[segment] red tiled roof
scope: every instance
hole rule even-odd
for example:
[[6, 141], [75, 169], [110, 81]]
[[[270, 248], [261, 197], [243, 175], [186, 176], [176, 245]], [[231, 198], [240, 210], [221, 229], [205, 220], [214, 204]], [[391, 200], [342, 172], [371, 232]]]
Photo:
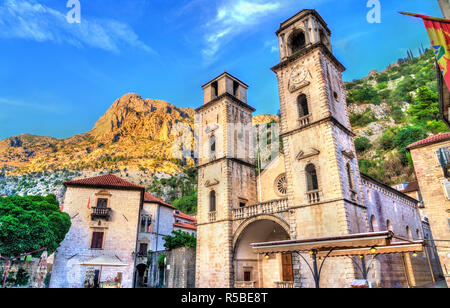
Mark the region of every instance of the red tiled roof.
[[175, 207], [168, 203], [154, 196], [149, 193], [146, 192], [144, 195], [144, 202], [153, 203], [157, 203], [171, 208], [175, 209]]
[[119, 188], [132, 189], [136, 189], [140, 190], [145, 188], [144, 187], [132, 183], [112, 174], [105, 175], [89, 178], [77, 180], [68, 181], [64, 183], [64, 186], [85, 186], [102, 187]]
[[407, 193], [417, 191], [419, 190], [419, 186], [418, 181], [414, 181], [414, 182], [409, 183], [406, 188], [402, 191], [400, 192], [404, 193]]
[[444, 141], [449, 140], [450, 140], [450, 133], [445, 133], [437, 135], [436, 135], [416, 142], [408, 146], [407, 149], [411, 149], [421, 147], [427, 145]]
[[191, 224], [190, 224], [183, 222], [176, 222], [175, 224], [174, 222], [174, 227], [184, 228], [186, 229], [197, 230], [197, 227]]
[[194, 218], [188, 215], [183, 213], [180, 211], [175, 211], [173, 215], [176, 217], [178, 217], [184, 219], [189, 220], [195, 223], [198, 221]]

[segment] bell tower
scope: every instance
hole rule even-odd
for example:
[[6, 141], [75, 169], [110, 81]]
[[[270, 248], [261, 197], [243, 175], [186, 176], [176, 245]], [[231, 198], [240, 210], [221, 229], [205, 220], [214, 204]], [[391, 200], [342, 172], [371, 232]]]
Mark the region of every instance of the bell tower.
[[204, 288], [217, 287], [233, 287], [232, 244], [232, 237], [233, 209], [256, 203], [256, 182], [252, 134], [252, 113], [256, 110], [247, 104], [247, 93], [248, 85], [228, 73], [223, 73], [203, 86], [204, 99], [202, 106], [196, 109], [195, 124], [198, 159], [198, 202], [197, 217], [198, 221], [197, 240], [196, 287]]
[[283, 140], [285, 156], [285, 165], [288, 181], [288, 194], [290, 207], [295, 208], [294, 218], [297, 226], [296, 238], [305, 238], [338, 235], [353, 233], [367, 232], [367, 221], [360, 188], [360, 176], [354, 143], [354, 135], [351, 129], [346, 102], [346, 94], [341, 74], [346, 68], [332, 55], [331, 32], [322, 17], [314, 10], [304, 10], [280, 24], [280, 28], [276, 33], [278, 37], [281, 62], [271, 69], [277, 74], [279, 88], [281, 119], [281, 136]]

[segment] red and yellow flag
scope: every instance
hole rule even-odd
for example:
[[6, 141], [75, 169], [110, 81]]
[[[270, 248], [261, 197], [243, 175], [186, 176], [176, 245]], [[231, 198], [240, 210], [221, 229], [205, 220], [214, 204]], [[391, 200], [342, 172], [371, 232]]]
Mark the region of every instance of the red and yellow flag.
[[399, 12], [402, 14], [422, 18], [426, 28], [438, 63], [443, 76], [448, 88], [450, 89], [450, 20], [423, 15], [403, 12]]

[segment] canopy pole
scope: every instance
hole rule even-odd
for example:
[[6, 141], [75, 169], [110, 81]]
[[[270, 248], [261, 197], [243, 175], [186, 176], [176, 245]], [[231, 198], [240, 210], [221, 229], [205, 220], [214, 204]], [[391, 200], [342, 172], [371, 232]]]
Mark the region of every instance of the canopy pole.
[[426, 246], [424, 247], [424, 251], [427, 261], [427, 262], [431, 276], [433, 284], [434, 283], [436, 282], [434, 275], [432, 266], [430, 260], [430, 258], [428, 252], [428, 246]]

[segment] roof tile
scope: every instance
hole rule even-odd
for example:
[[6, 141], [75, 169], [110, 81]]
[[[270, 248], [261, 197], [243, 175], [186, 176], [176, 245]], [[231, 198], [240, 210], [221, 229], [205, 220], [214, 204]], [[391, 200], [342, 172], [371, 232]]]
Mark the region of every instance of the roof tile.
[[430, 137], [416, 142], [408, 146], [407, 149], [411, 149], [421, 147], [426, 145], [440, 142], [448, 140], [450, 140], [450, 133], [442, 133], [444, 134], [435, 135]]
[[144, 189], [144, 187], [135, 184], [127, 181], [119, 177], [112, 174], [105, 175], [89, 178], [77, 180], [68, 181], [63, 184], [66, 186], [79, 186], [77, 185], [86, 186], [94, 186], [92, 187], [98, 186], [116, 188], [129, 188]]

